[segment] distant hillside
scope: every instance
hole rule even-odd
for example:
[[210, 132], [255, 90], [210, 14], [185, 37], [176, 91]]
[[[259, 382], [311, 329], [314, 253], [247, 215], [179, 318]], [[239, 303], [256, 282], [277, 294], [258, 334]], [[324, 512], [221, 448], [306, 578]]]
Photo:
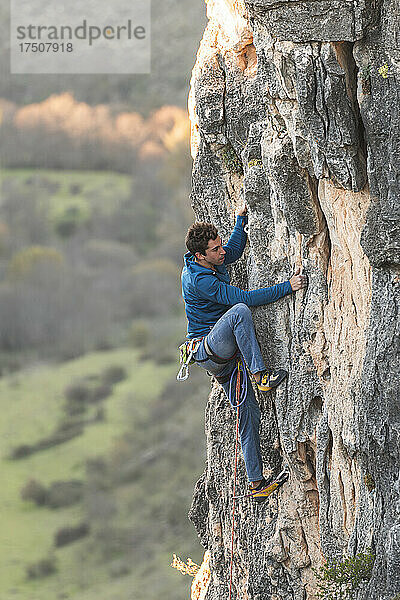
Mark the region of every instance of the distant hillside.
[[[192, 217], [187, 201], [188, 183], [187, 153], [170, 155], [162, 170], [142, 168], [139, 178], [107, 172], [89, 172], [37, 170], [2, 170], [0, 188], [0, 373], [16, 368], [35, 357], [64, 359], [77, 356], [91, 349], [118, 345], [129, 338], [131, 326], [146, 337], [152, 337], [154, 328], [159, 320], [169, 326], [182, 315], [182, 304], [179, 295], [179, 266], [183, 251], [183, 235]], [[175, 355], [174, 345], [166, 344], [165, 350]], [[159, 344], [163, 334], [158, 327], [156, 338]], [[165, 330], [165, 336], [170, 338], [170, 332]], [[185, 323], [181, 327], [184, 336]]]
[[137, 351], [126, 348], [107, 352], [92, 353], [57, 366], [41, 366], [2, 378], [0, 382], [0, 402], [2, 414], [0, 444], [0, 463], [6, 485], [0, 492], [0, 523], [2, 534], [0, 549], [0, 597], [5, 600], [147, 600], [188, 598], [191, 581], [169, 567], [173, 552], [201, 562], [203, 553], [194, 530], [187, 518], [193, 485], [203, 469], [204, 459], [203, 408], [209, 385], [208, 378], [197, 369], [192, 369], [190, 383], [180, 384], [175, 381], [176, 364], [161, 365], [139, 360]]
[[[147, 75], [10, 75], [9, 58], [9, 3], [4, 3], [0, 10], [0, 79], [0, 96], [19, 104], [25, 104], [41, 101], [54, 93], [69, 91], [79, 100], [90, 104], [109, 103], [119, 105], [124, 109], [133, 109], [145, 114], [165, 104], [172, 104], [182, 107], [186, 107], [187, 95], [191, 71], [206, 22], [204, 0], [152, 0], [152, 72]], [[44, 8], [47, 3], [43, 0]]]

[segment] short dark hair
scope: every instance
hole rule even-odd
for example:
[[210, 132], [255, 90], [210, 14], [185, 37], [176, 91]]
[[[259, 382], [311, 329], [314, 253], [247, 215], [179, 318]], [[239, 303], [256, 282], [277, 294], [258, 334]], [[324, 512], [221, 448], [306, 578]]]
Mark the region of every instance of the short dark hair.
[[194, 255], [198, 252], [205, 255], [210, 240], [215, 240], [218, 236], [218, 231], [213, 224], [205, 222], [194, 222], [188, 230], [186, 235], [185, 242], [187, 249]]

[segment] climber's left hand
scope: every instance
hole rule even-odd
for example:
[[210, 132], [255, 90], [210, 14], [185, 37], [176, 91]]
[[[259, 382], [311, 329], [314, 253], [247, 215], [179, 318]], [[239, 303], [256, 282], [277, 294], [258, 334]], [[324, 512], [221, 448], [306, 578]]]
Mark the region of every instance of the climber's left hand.
[[238, 216], [243, 216], [247, 214], [247, 207], [245, 202], [242, 202], [240, 206], [236, 209], [235, 214], [236, 218]]

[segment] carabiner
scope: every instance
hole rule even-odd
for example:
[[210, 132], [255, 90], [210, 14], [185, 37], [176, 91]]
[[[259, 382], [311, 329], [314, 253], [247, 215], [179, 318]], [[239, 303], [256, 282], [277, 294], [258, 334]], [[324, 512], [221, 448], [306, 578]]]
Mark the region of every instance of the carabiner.
[[186, 356], [186, 360], [183, 361], [180, 369], [177, 375], [177, 381], [184, 381], [188, 379], [189, 375], [189, 366], [193, 356], [196, 353], [202, 339], [195, 339], [190, 341], [187, 347], [188, 354]]
[[176, 377], [178, 381], [184, 381], [188, 379], [189, 375], [189, 369], [188, 364], [184, 363], [183, 363]]

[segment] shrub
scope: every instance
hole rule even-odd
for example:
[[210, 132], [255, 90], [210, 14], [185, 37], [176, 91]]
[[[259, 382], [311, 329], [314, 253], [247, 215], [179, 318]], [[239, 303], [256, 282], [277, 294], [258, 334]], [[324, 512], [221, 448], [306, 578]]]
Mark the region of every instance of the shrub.
[[317, 596], [323, 600], [353, 600], [356, 596], [357, 591], [362, 583], [370, 580], [374, 563], [375, 557], [370, 548], [367, 553], [359, 553], [355, 557], [347, 558], [341, 561], [337, 560], [329, 561], [317, 570], [313, 570], [317, 580], [318, 591]]
[[68, 402], [66, 406], [65, 405], [65, 410], [68, 416], [72, 417], [74, 416], [81, 415], [86, 412], [87, 408], [85, 404], [81, 403], [78, 403], [74, 401], [75, 402]]
[[72, 526], [61, 528], [56, 532], [55, 537], [55, 547], [61, 547], [69, 544], [88, 535], [90, 531], [90, 526], [86, 523], [82, 523], [76, 526]]
[[71, 480], [69, 481], [59, 481], [53, 482], [47, 492], [46, 503], [49, 507], [54, 509], [72, 505], [82, 500], [83, 494], [83, 482], [78, 480]]
[[56, 561], [54, 557], [47, 557], [29, 565], [26, 568], [27, 579], [37, 579], [45, 577], [57, 572]]
[[88, 208], [79, 204], [72, 204], [63, 208], [61, 212], [56, 216], [54, 225], [56, 231], [61, 238], [66, 238], [74, 234], [81, 225], [86, 223], [89, 217]]
[[116, 367], [111, 367], [111, 370], [103, 375], [103, 379], [107, 379], [107, 381], [98, 383], [98, 378], [96, 377], [90, 383], [87, 377], [84, 381], [79, 381], [72, 384], [67, 387], [64, 392], [67, 399], [66, 411], [69, 416], [79, 415], [85, 412], [89, 403], [96, 403], [106, 398], [113, 392], [110, 384], [112, 379], [119, 380], [123, 377], [122, 368]]
[[111, 386], [106, 383], [102, 383], [94, 388], [91, 393], [90, 400], [91, 402], [95, 403], [105, 399], [106, 398], [112, 393], [112, 389]]
[[19, 459], [24, 458], [28, 456], [34, 452], [34, 450], [32, 446], [27, 444], [23, 444], [19, 446], [18, 446], [12, 450], [10, 454], [10, 458], [15, 459]]
[[95, 345], [95, 347], [96, 351], [103, 352], [109, 351], [109, 350], [113, 349], [113, 344], [110, 340], [101, 338], [99, 339], [98, 339]]
[[234, 173], [243, 174], [243, 168], [242, 163], [235, 150], [232, 145], [229, 143], [223, 147], [220, 153], [221, 158], [224, 165], [229, 172]]
[[8, 266], [8, 274], [11, 279], [16, 279], [33, 274], [38, 267], [43, 267], [46, 269], [52, 266], [58, 267], [63, 261], [63, 256], [59, 251], [51, 247], [37, 246], [32, 246], [23, 249], [14, 254]]
[[105, 422], [107, 413], [103, 407], [97, 409], [94, 418], [94, 422]]
[[11, 459], [21, 459], [35, 453], [69, 441], [75, 437], [83, 434], [83, 426], [79, 423], [73, 423], [67, 424], [63, 423], [59, 429], [49, 436], [40, 440], [35, 445], [27, 445], [25, 444], [18, 446], [11, 451], [10, 456]]
[[157, 358], [157, 363], [160, 365], [165, 365], [173, 363], [177, 361], [175, 348], [172, 349], [164, 347], [161, 352], [158, 353]]
[[46, 487], [38, 481], [34, 479], [30, 479], [26, 484], [21, 490], [21, 498], [24, 500], [31, 501], [35, 502], [38, 506], [42, 506], [47, 503], [48, 493]]
[[86, 467], [88, 479], [92, 482], [105, 483], [107, 476], [107, 464], [103, 457], [98, 457], [89, 458], [86, 462]]
[[119, 382], [127, 378], [127, 374], [125, 368], [121, 366], [116, 365], [112, 365], [105, 370], [102, 375], [102, 378], [104, 382], [111, 385]]
[[71, 384], [64, 389], [64, 394], [67, 400], [72, 402], [81, 403], [87, 402], [90, 396], [90, 389], [85, 383], [81, 382], [78, 382]]
[[34, 447], [34, 451], [38, 451], [47, 449], [60, 444], [70, 441], [70, 440], [83, 434], [83, 426], [79, 423], [72, 423], [67, 427], [63, 423], [61, 427], [48, 437], [43, 439], [36, 443]]
[[72, 195], [76, 195], [81, 193], [82, 191], [82, 186], [79, 184], [72, 184], [69, 186], [69, 190], [71, 194]]
[[133, 545], [140, 549], [140, 539], [136, 538], [133, 529], [130, 527], [119, 527], [108, 524], [110, 523], [103, 519], [102, 526], [96, 529], [95, 535], [96, 539], [96, 544], [101, 549], [103, 558], [106, 560], [112, 560], [131, 550]]

